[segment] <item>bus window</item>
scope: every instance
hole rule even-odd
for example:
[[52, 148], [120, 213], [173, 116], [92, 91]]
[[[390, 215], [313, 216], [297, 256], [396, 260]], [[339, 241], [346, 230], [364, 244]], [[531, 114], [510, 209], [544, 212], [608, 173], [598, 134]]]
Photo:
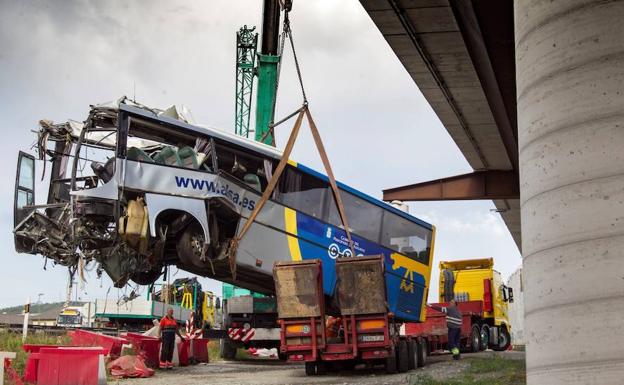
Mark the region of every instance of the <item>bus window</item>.
[[385, 212], [383, 216], [381, 244], [429, 266], [429, 255], [431, 239], [431, 231], [390, 212]]
[[130, 124], [127, 141], [126, 156], [128, 160], [201, 170], [210, 170], [210, 159], [211, 141], [205, 137], [198, 137], [196, 133], [188, 132], [162, 125], [158, 125], [137, 119], [133, 119]]
[[272, 161], [244, 150], [227, 145], [221, 142], [217, 142], [216, 146], [217, 162], [219, 170], [233, 176], [248, 186], [259, 192], [263, 192], [272, 176], [273, 168], [273, 163]]
[[[379, 242], [381, 227], [383, 210], [379, 207], [368, 202], [351, 194], [341, 190], [340, 193], [351, 232], [375, 242]], [[343, 227], [340, 217], [333, 198], [330, 201], [329, 222], [336, 226]]]
[[281, 177], [280, 186], [280, 191], [277, 198], [285, 205], [319, 219], [322, 219], [326, 201], [330, 195], [328, 186], [326, 182], [319, 179], [298, 171], [288, 166]]

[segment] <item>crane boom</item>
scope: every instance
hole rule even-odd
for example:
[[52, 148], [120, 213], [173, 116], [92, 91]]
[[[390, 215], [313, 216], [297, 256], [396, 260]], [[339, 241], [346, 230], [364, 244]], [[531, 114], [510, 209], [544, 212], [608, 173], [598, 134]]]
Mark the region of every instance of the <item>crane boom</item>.
[[248, 28], [245, 24], [237, 33], [236, 83], [235, 133], [245, 137], [249, 137], [249, 129], [251, 106], [251, 100], [253, 92], [253, 81], [258, 37], [258, 33], [254, 33], [255, 27]]

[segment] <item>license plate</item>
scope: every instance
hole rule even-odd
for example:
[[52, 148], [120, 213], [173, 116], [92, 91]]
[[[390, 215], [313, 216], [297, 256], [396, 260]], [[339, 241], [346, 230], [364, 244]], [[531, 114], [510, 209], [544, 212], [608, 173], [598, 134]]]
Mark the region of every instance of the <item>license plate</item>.
[[363, 342], [377, 342], [384, 341], [384, 336], [382, 335], [364, 335], [359, 339]]

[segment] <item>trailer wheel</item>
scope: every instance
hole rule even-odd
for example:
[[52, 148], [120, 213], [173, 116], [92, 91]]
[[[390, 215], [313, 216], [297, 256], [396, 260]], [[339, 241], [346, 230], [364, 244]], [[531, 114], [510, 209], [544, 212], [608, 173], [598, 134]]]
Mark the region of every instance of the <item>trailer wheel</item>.
[[490, 330], [489, 325], [485, 324], [484, 323], [481, 327], [481, 343], [480, 350], [483, 351], [487, 350], [489, 346], [490, 340]]
[[385, 369], [387, 374], [393, 374], [397, 372], [397, 360], [396, 353], [392, 354], [394, 352], [389, 352], [390, 354], [387, 358], [386, 356], [385, 365]]
[[320, 361], [320, 360], [316, 362], [316, 374], [319, 375], [325, 375], [327, 372], [327, 363], [324, 361]]
[[226, 360], [234, 360], [236, 356], [237, 350], [236, 346], [230, 343], [228, 339], [224, 338], [220, 339], [220, 357]]
[[397, 352], [397, 369], [399, 373], [407, 372], [408, 368], [408, 350], [407, 341], [403, 339], [398, 341]]
[[493, 350], [498, 351], [503, 351], [507, 350], [510, 344], [510, 337], [509, 333], [504, 325], [499, 326], [499, 335], [498, 342], [493, 348]]
[[312, 376], [316, 374], [316, 362], [305, 362], [305, 374], [308, 376]]
[[417, 342], [417, 349], [416, 353], [417, 363], [417, 367], [424, 367], [426, 363], [427, 353], [428, 349], [427, 345], [427, 341], [425, 339], [419, 338]]
[[417, 366], [417, 359], [416, 354], [417, 356], [418, 345], [415, 339], [411, 339], [407, 342], [408, 346], [408, 370], [412, 370], [416, 368]]
[[481, 347], [481, 331], [479, 327], [480, 326], [476, 324], [472, 326], [472, 329], [470, 337], [470, 348], [471, 352], [475, 353], [479, 351]]

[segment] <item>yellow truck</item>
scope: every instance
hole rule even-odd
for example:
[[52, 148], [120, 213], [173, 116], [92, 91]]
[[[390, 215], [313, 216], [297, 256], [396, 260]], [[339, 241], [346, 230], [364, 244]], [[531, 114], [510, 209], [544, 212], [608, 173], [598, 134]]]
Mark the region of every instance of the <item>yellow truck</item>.
[[440, 268], [439, 299], [442, 304], [455, 299], [460, 309], [470, 303], [474, 305], [479, 302], [481, 303], [480, 316], [473, 319], [471, 331], [480, 330], [479, 337], [471, 333], [468, 346], [475, 352], [477, 345], [481, 351], [488, 347], [497, 350], [506, 350], [510, 344], [510, 332], [511, 328], [508, 318], [508, 303], [513, 302], [513, 290], [504, 284], [498, 271], [494, 270], [494, 262], [492, 258], [476, 259], [440, 262]]

